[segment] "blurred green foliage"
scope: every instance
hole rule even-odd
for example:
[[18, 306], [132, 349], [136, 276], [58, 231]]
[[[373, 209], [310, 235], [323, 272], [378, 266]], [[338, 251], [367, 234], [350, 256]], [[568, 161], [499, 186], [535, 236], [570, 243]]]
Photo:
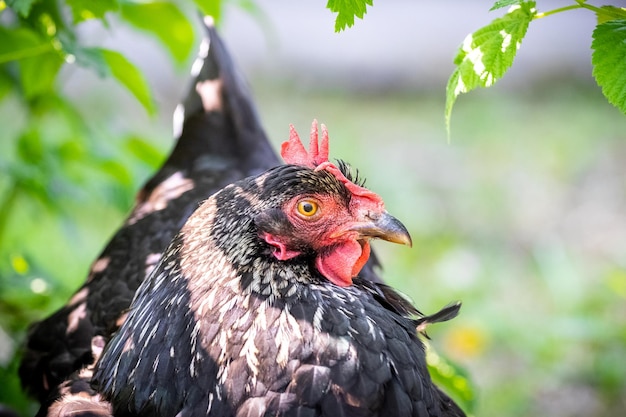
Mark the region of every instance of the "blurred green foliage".
[[0, 3], [0, 131], [3, 139], [0, 143], [0, 241], [0, 391], [0, 402], [10, 405], [25, 415], [34, 415], [33, 404], [23, 395], [16, 376], [19, 351], [28, 324], [45, 316], [63, 304], [85, 277], [88, 264], [119, 224], [123, 213], [129, 209], [142, 179], [163, 160], [164, 148], [155, 146], [154, 140], [129, 132], [122, 134], [85, 114], [77, 103], [67, 97], [64, 91], [71, 82], [70, 67], [87, 68], [102, 77], [111, 77], [127, 89], [151, 115], [156, 109], [152, 93], [142, 74], [125, 55], [98, 45], [87, 45], [80, 33], [84, 22], [98, 20], [102, 26], [109, 27], [109, 19], [118, 19], [117, 25], [133, 26], [157, 38], [180, 68], [186, 67], [196, 41], [193, 25], [177, 4], [168, 2], [130, 2], [114, 0], [92, 2], [72, 0], [65, 1], [12, 0]]
[[[622, 416], [626, 407], [626, 299], [626, 228], [621, 213], [626, 204], [626, 174], [623, 167], [625, 119], [597, 94], [575, 86], [550, 86], [539, 96], [517, 94], [507, 97], [472, 96], [456, 110], [453, 143], [447, 144], [441, 116], [444, 100], [407, 94], [376, 96], [307, 90], [255, 82], [263, 121], [277, 143], [285, 136], [288, 123], [307, 127], [314, 116], [327, 123], [334, 138], [333, 154], [350, 161], [368, 176], [368, 186], [382, 195], [391, 211], [405, 222], [415, 239], [413, 251], [379, 246], [387, 280], [413, 298], [419, 308], [427, 314], [458, 298], [464, 302], [459, 319], [428, 329], [433, 339], [429, 359], [434, 379], [469, 410], [480, 416]], [[83, 45], [76, 31], [84, 21], [113, 16], [157, 39], [178, 67], [186, 66], [196, 41], [189, 11], [176, 2], [63, 2], [15, 1], [0, 2], [0, 169], [0, 335], [0, 401], [27, 415], [34, 415], [34, 404], [23, 395], [15, 374], [26, 326], [60, 307], [84, 279], [90, 263], [121, 222], [141, 184], [160, 163], [171, 140], [167, 123], [119, 129], [115, 122], [130, 115], [116, 102], [121, 95], [105, 83], [70, 99], [64, 92], [73, 79], [62, 74], [76, 64], [117, 79], [150, 112], [159, 114], [151, 91], [128, 57], [99, 45]], [[222, 3], [197, 0], [201, 9], [221, 13]], [[237, 2], [254, 12], [254, 2]]]

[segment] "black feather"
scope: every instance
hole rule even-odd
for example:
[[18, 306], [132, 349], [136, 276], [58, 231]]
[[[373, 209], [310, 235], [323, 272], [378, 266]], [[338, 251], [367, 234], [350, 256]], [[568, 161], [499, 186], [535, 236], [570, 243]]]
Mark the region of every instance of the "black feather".
[[342, 160], [337, 160], [337, 165], [341, 173], [350, 181], [359, 186], [364, 187], [366, 183], [366, 179], [360, 176], [358, 169], [354, 168], [346, 162]]
[[425, 337], [429, 338], [426, 332], [426, 327], [430, 324], [443, 322], [448, 321], [456, 317], [459, 313], [461, 307], [461, 303], [462, 302], [458, 301], [447, 305], [437, 312], [431, 315], [425, 316], [419, 318], [414, 321], [416, 327], [418, 331], [424, 335]]
[[328, 391], [330, 388], [331, 377], [330, 379], [330, 368], [324, 366], [310, 365], [301, 365], [295, 372], [293, 376], [293, 381], [288, 390], [290, 392], [294, 393], [301, 403], [306, 406], [315, 406]]

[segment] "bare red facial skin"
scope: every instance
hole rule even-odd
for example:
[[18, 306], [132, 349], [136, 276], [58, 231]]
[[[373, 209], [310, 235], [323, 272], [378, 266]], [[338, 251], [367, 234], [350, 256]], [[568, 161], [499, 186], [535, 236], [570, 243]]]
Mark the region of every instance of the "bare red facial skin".
[[[298, 196], [285, 203], [281, 209], [285, 213], [295, 232], [289, 235], [273, 234], [267, 231], [263, 231], [260, 236], [274, 248], [272, 255], [280, 260], [289, 260], [303, 253], [297, 248], [306, 247], [313, 249], [318, 255], [314, 263], [318, 271], [330, 281], [340, 286], [351, 286], [353, 276], [356, 277], [369, 258], [370, 252], [370, 247], [368, 242], [359, 238], [359, 233], [351, 229], [360, 223], [358, 213], [351, 211], [352, 203], [349, 208], [335, 196], [321, 194], [309, 196]], [[298, 213], [297, 206], [302, 200], [312, 200], [316, 202], [319, 212], [312, 216], [305, 216]]]
[[[311, 130], [309, 151], [307, 152], [294, 127], [290, 125], [290, 139], [282, 144], [281, 153], [286, 163], [305, 166], [317, 171], [325, 170], [337, 178], [352, 195], [350, 207], [343, 206], [340, 202], [318, 196], [322, 204], [323, 215], [316, 219], [305, 219], [295, 213], [294, 209], [299, 198], [289, 201], [282, 209], [299, 232], [299, 241], [304, 241], [319, 254], [314, 262], [318, 271], [330, 281], [339, 286], [346, 287], [352, 284], [352, 279], [358, 274], [370, 257], [370, 246], [368, 240], [360, 239], [358, 233], [350, 230], [355, 223], [366, 221], [368, 213], [379, 213], [384, 211], [384, 203], [379, 195], [348, 180], [336, 165], [328, 161], [329, 147], [328, 131], [322, 124], [322, 140], [319, 144], [317, 121], [314, 120]], [[278, 259], [290, 259], [301, 253], [289, 247], [293, 237], [277, 236], [267, 234], [262, 237], [275, 248], [274, 255]]]

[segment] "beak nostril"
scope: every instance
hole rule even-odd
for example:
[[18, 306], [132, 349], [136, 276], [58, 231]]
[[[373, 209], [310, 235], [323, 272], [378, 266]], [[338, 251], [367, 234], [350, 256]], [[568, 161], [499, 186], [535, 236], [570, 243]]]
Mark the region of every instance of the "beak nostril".
[[368, 212], [365, 217], [369, 220], [373, 221], [377, 221], [381, 216], [380, 217], [380, 213], [369, 211]]

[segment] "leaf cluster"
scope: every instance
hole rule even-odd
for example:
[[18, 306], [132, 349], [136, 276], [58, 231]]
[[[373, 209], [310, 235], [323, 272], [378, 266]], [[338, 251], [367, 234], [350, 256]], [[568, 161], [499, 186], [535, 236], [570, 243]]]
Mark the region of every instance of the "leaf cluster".
[[338, 14], [335, 21], [335, 31], [339, 32], [353, 26], [355, 22], [355, 17], [361, 18], [362, 20], [367, 11], [367, 6], [373, 6], [373, 0], [328, 0], [326, 7], [331, 11]]
[[536, 7], [536, 2], [528, 0], [497, 0], [490, 10], [494, 10], [509, 7], [505, 15], [495, 19], [490, 23], [467, 36], [459, 50], [454, 61], [456, 68], [449, 79], [446, 89], [446, 103], [445, 110], [446, 126], [449, 132], [452, 108], [459, 95], [480, 87], [490, 87], [501, 78], [511, 66], [532, 21], [558, 13], [579, 9], [591, 11], [597, 15], [597, 25], [593, 33], [592, 54], [593, 74], [607, 100], [626, 115], [626, 9], [612, 6], [595, 6], [588, 4], [586, 0], [573, 0], [571, 5], [540, 13]]
[[[130, 172], [118, 159], [103, 152], [103, 146], [96, 141], [97, 135], [88, 121], [83, 120], [80, 110], [63, 93], [63, 84], [71, 81], [71, 77], [61, 76], [71, 66], [79, 66], [93, 71], [101, 77], [111, 77], [130, 92], [149, 114], [154, 114], [156, 107], [150, 88], [140, 70], [123, 53], [99, 46], [85, 45], [79, 35], [81, 26], [87, 21], [96, 22], [108, 28], [108, 17], [117, 16], [124, 23], [155, 36], [179, 65], [185, 64], [195, 43], [194, 30], [189, 20], [174, 3], [158, 1], [152, 2], [132, 2], [121, 0], [107, 0], [94, 2], [82, 0], [52, 1], [30, 0], [9, 0], [0, 3], [2, 22], [0, 29], [0, 105], [15, 116], [13, 122], [7, 131], [0, 158], [0, 165], [6, 174], [0, 183], [0, 249], [5, 249], [5, 238], [14, 224], [11, 220], [24, 200], [39, 202], [47, 210], [63, 213], [58, 196], [63, 193], [79, 192], [85, 183], [86, 172], [108, 177], [122, 189], [130, 185]], [[1, 266], [10, 265], [4, 255], [0, 260]], [[142, 145], [147, 149], [152, 146], [147, 142]]]
[[164, 156], [151, 141], [133, 134], [120, 138], [85, 119], [83, 111], [64, 93], [65, 87], [73, 81], [72, 74], [78, 66], [105, 78], [111, 78], [124, 88], [152, 115], [156, 112], [155, 100], [145, 78], [129, 57], [117, 51], [94, 44], [86, 44], [81, 35], [83, 26], [90, 24], [111, 30], [110, 21], [135, 28], [157, 39], [179, 66], [186, 64], [195, 43], [195, 33], [189, 19], [177, 4], [165, 1], [133, 2], [122, 0], [85, 1], [0, 0], [0, 120], [3, 136], [0, 146], [0, 265], [0, 386], [0, 404], [8, 402], [25, 414], [33, 415], [14, 375], [19, 344], [27, 324], [39, 319], [62, 302], [75, 287], [72, 282], [83, 274], [88, 259], [82, 259], [85, 249], [79, 243], [89, 231], [81, 226], [94, 220], [90, 215], [107, 217], [114, 212], [120, 215], [128, 210], [137, 187], [136, 170], [138, 163], [158, 165]]

